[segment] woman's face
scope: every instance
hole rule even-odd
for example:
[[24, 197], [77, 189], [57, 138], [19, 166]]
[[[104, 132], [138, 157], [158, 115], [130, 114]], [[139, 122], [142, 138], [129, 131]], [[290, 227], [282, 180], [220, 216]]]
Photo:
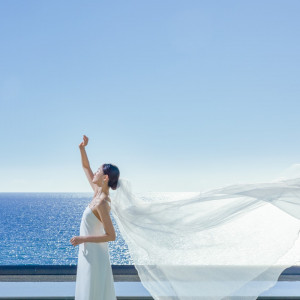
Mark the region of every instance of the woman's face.
[[103, 180], [107, 178], [109, 176], [105, 175], [104, 175], [103, 171], [102, 166], [98, 168], [98, 169], [94, 174], [94, 176], [92, 182], [99, 185], [100, 186], [102, 186]]

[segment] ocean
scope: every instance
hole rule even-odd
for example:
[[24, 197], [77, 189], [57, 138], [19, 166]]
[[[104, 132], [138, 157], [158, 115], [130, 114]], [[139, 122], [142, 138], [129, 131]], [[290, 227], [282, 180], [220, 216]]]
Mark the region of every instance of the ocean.
[[[48, 193], [0, 193], [0, 265], [76, 265], [78, 256], [78, 246], [73, 246], [70, 242], [71, 237], [75, 236], [79, 236], [80, 223], [83, 212], [92, 199], [94, 193]], [[120, 265], [132, 265], [133, 263], [126, 243], [120, 233], [112, 214], [111, 217], [116, 231], [117, 237], [115, 241], [108, 243], [109, 247], [111, 264]], [[143, 194], [140, 193], [136, 195], [147, 201], [154, 199], [175, 200], [198, 194], [193, 192], [187, 193], [164, 192], [150, 192]]]

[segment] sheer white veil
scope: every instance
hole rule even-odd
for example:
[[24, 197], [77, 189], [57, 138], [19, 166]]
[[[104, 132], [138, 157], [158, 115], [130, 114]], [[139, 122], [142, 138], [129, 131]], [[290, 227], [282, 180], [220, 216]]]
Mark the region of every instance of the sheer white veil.
[[112, 203], [112, 212], [121, 234], [128, 246], [129, 251], [142, 283], [154, 299], [233, 299], [246, 299], [256, 299], [261, 293], [274, 285], [282, 271], [300, 261], [300, 165], [294, 165], [293, 172], [288, 172], [272, 182], [249, 184], [238, 184], [215, 189], [178, 200], [163, 199], [146, 201], [134, 194], [129, 179], [120, 178]]

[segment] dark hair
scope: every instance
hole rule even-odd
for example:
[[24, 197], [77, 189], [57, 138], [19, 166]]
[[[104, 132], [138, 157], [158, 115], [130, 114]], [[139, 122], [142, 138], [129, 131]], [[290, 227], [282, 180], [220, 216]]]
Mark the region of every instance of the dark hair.
[[110, 187], [114, 190], [116, 190], [118, 181], [120, 174], [120, 172], [117, 166], [112, 164], [103, 164], [102, 166], [103, 172], [104, 174], [109, 176], [109, 180], [108, 185]]

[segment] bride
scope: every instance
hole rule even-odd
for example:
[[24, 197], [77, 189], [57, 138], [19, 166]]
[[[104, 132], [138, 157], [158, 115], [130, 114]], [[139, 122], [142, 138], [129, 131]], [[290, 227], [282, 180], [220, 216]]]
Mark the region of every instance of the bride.
[[108, 242], [115, 241], [116, 237], [115, 230], [109, 213], [111, 208], [111, 200], [109, 196], [109, 188], [116, 190], [120, 173], [118, 168], [112, 164], [103, 164], [94, 174], [91, 169], [85, 149], [88, 143], [88, 138], [84, 134], [83, 141], [79, 146], [81, 154], [83, 168], [89, 182], [94, 192], [93, 198], [91, 202], [86, 208], [83, 213], [80, 228], [80, 236], [72, 237], [70, 241], [73, 246], [79, 245], [79, 251], [78, 258], [76, 279], [75, 300], [116, 300], [112, 270], [110, 263], [109, 254]]
[[[124, 178], [118, 178], [116, 191], [111, 200], [111, 212], [126, 243], [142, 284], [155, 300], [168, 299], [192, 299], [215, 300], [244, 299], [255, 300], [263, 292], [275, 285], [282, 271], [298, 262], [300, 258], [300, 177], [294, 175], [290, 178], [286, 177], [271, 182], [240, 184], [231, 185], [199, 193], [191, 197], [183, 197], [179, 200], [169, 199], [162, 193], [160, 198], [150, 197], [137, 197], [133, 191], [130, 181]], [[89, 209], [86, 213], [96, 222]], [[101, 178], [112, 179], [101, 174]], [[83, 282], [83, 277], [78, 282]]]

